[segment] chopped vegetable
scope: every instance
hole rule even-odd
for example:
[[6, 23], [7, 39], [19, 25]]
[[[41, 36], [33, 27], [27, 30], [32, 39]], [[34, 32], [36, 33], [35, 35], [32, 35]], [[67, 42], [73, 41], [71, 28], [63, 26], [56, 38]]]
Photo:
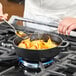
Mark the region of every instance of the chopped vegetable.
[[30, 38], [29, 39], [23, 40], [19, 43], [18, 47], [22, 48], [31, 49], [39, 50], [42, 49], [46, 49], [53, 48], [57, 46], [58, 45], [49, 38], [47, 42], [46, 42], [42, 40], [35, 40], [31, 41]]

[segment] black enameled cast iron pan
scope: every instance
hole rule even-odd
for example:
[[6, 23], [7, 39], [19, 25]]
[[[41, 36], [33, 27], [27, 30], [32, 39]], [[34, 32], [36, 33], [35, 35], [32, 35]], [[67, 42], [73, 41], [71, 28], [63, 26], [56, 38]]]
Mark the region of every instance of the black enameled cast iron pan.
[[61, 52], [63, 51], [61, 50], [69, 45], [69, 43], [68, 42], [63, 40], [60, 36], [54, 33], [50, 33], [46, 34], [32, 34], [31, 39], [33, 40], [40, 39], [47, 40], [48, 39], [48, 35], [52, 40], [53, 41], [58, 44], [58, 46], [54, 48], [44, 49], [40, 50], [36, 50], [30, 49], [19, 48], [18, 45], [22, 40], [22, 39], [18, 37], [14, 39], [14, 43], [13, 41], [14, 45], [15, 48], [16, 52], [16, 53], [18, 56], [23, 58], [24, 60], [29, 61], [38, 61], [36, 62], [41, 61], [45, 61], [49, 59], [52, 59], [53, 58]]

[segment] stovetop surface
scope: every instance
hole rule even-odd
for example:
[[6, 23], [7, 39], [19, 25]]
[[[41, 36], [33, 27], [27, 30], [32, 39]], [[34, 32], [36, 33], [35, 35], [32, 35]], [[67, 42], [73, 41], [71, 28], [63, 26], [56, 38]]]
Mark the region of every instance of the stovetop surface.
[[69, 42], [70, 42], [70, 44], [68, 48], [65, 48], [63, 52], [62, 52], [54, 58], [55, 62], [53, 64], [46, 68], [42, 67], [41, 66], [41, 71], [37, 73], [36, 71], [35, 73], [27, 72], [25, 69], [24, 71], [22, 66], [21, 66], [16, 58], [16, 55], [15, 50], [13, 46], [13, 43], [12, 43], [14, 39], [16, 36], [13, 31], [11, 27], [5, 23], [1, 23], [0, 26], [0, 76], [76, 76], [76, 38], [74, 37], [70, 37], [61, 35], [59, 36], [62, 36], [63, 39]]

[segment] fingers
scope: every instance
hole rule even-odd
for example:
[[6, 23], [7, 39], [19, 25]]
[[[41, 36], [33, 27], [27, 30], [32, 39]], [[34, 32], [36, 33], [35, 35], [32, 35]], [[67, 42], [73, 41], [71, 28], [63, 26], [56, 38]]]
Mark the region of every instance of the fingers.
[[63, 32], [62, 32], [65, 36], [67, 31], [67, 30], [70, 25], [65, 25], [63, 29]]
[[67, 32], [69, 36], [71, 31], [76, 29], [76, 24], [72, 24], [72, 26], [71, 24], [67, 31]]
[[60, 23], [58, 27], [59, 34], [60, 32], [62, 35], [63, 31], [64, 25], [63, 25]]
[[61, 21], [58, 27], [59, 34], [60, 33], [62, 33], [62, 27], [63, 29], [62, 22], [63, 21]]
[[58, 28], [59, 33], [62, 34], [66, 35], [66, 34], [70, 35], [70, 32], [75, 29], [76, 29], [76, 23], [72, 23], [74, 24], [68, 25], [64, 26], [66, 25], [60, 25]]
[[3, 14], [3, 7], [1, 3], [0, 4], [0, 20], [2, 20], [2, 18], [7, 19], [8, 15], [7, 13]]
[[63, 22], [61, 22], [58, 27], [58, 30], [60, 34], [64, 34], [65, 35], [67, 30], [69, 26], [69, 24], [65, 25], [67, 24]]
[[1, 17], [0, 15], [0, 20], [2, 20], [4, 19], [2, 18], [7, 19], [8, 15], [7, 12], [5, 15], [4, 13]]
[[7, 19], [8, 15], [6, 12], [3, 16], [4, 19]]
[[70, 33], [73, 29], [76, 29], [76, 24], [75, 26], [76, 22], [76, 18], [64, 18], [60, 23], [58, 27], [58, 30], [60, 34], [62, 34], [66, 35], [67, 34], [67, 30], [69, 35]]

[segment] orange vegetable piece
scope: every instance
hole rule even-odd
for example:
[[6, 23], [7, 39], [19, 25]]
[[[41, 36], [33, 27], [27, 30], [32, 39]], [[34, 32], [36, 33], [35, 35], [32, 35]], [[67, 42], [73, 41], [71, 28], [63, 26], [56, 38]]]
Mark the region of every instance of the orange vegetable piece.
[[33, 49], [37, 50], [42, 49], [46, 49], [53, 48], [57, 46], [57, 44], [56, 44], [49, 38], [47, 42], [46, 42], [42, 40], [37, 40], [31, 41], [30, 38], [29, 39], [23, 40], [22, 39], [21, 43], [19, 43], [18, 47], [22, 48]]

